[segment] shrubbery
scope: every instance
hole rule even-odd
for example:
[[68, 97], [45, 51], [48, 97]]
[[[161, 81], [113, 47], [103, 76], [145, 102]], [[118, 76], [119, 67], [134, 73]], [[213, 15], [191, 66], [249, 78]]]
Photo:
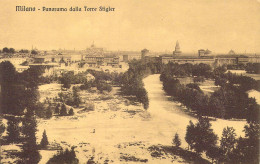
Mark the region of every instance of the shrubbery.
[[137, 61], [135, 60], [130, 63], [129, 62], [129, 67], [128, 71], [124, 73], [122, 83], [122, 87], [121, 87], [123, 94], [130, 95], [132, 95], [136, 97], [138, 101], [142, 103], [144, 107], [144, 109], [148, 109], [149, 105], [149, 101], [148, 96], [143, 84], [142, 79], [152, 73], [156, 73], [158, 72], [160, 67], [156, 63], [152, 62]]
[[65, 151], [61, 150], [58, 154], [53, 156], [47, 163], [48, 164], [78, 164], [79, 162], [80, 161], [76, 158], [76, 154], [73, 147], [71, 150], [66, 149]]
[[[224, 128], [220, 142], [220, 146], [217, 145], [217, 136], [213, 132], [211, 128], [211, 124], [210, 124], [208, 119], [200, 117], [198, 124], [193, 124], [190, 120], [190, 124], [187, 127], [185, 139], [189, 146], [189, 148], [199, 154], [205, 151], [207, 156], [212, 159], [212, 164], [216, 159], [216, 163], [246, 163], [259, 164], [259, 128], [259, 124], [250, 122], [244, 127], [245, 138], [239, 137], [238, 139], [234, 128], [228, 127]], [[178, 139], [173, 139], [176, 140]]]
[[220, 74], [224, 72], [218, 67], [219, 71], [213, 71], [217, 75], [214, 75], [216, 79], [216, 85], [220, 85], [222, 87], [216, 91], [209, 97], [200, 90], [198, 85], [194, 84], [188, 84], [185, 86], [181, 84], [179, 80], [175, 77], [173, 77], [177, 75], [171, 75], [172, 68], [168, 69], [169, 65], [171, 66], [173, 64], [168, 64], [165, 69], [162, 73], [160, 77], [161, 81], [163, 81], [163, 88], [167, 94], [174, 97], [178, 101], [185, 105], [188, 109], [195, 112], [200, 115], [210, 116], [222, 118], [245, 118], [248, 120], [258, 122], [259, 120], [259, 106], [253, 98], [249, 98], [247, 93], [244, 93], [250, 89], [256, 88], [257, 82], [253, 79], [249, 77], [241, 76], [234, 75], [230, 73], [224, 74]]

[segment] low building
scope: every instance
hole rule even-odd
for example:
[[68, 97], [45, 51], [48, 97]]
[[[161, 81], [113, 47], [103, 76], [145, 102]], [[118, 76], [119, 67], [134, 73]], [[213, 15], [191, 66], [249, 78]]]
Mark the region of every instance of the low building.
[[95, 67], [106, 66], [119, 67], [119, 57], [115, 56], [91, 56], [87, 55], [86, 57], [85, 55], [85, 59], [84, 62], [90, 67]]
[[212, 65], [216, 62], [215, 61], [214, 57], [202, 57], [204, 58], [193, 56], [175, 56], [175, 57], [167, 55], [162, 55], [164, 56], [160, 56], [161, 63], [166, 64], [170, 62], [182, 64], [188, 63], [195, 64], [203, 63], [207, 64]]

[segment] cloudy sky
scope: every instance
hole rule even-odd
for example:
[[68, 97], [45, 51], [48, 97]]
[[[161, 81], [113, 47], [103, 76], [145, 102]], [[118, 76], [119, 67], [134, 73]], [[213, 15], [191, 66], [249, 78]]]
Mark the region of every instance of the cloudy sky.
[[[260, 4], [259, 0], [11, 0], [0, 0], [0, 48], [5, 47], [13, 47], [17, 49], [24, 48], [30, 49], [33, 45], [40, 49], [75, 49], [79, 50], [87, 48], [94, 41], [97, 46], [104, 47], [109, 50], [139, 50], [146, 48], [152, 51], [173, 51], [177, 39], [180, 42], [181, 50], [185, 52], [196, 52], [201, 48], [207, 48], [215, 52], [228, 52], [231, 48], [238, 52], [260, 52]], [[115, 12], [45, 12], [41, 11], [31, 12], [16, 12], [15, 8], [17, 5], [34, 7], [42, 9], [42, 7], [64, 7], [68, 8], [77, 6], [83, 8], [85, 6], [91, 7], [108, 6], [115, 8]]]

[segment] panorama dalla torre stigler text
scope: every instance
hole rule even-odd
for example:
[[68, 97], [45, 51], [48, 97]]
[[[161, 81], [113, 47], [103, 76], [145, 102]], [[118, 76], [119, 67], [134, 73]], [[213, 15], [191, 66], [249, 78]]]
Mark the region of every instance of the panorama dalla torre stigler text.
[[115, 11], [115, 8], [113, 7], [107, 6], [91, 7], [86, 6], [82, 7], [74, 6], [76, 7], [64, 8], [60, 8], [44, 7], [44, 6], [40, 8], [24, 6], [16, 6], [16, 11], [27, 12], [33, 12], [39, 10], [37, 11], [52, 12], [68, 12], [66, 11], [75, 12], [96, 12], [101, 11], [108, 12]]

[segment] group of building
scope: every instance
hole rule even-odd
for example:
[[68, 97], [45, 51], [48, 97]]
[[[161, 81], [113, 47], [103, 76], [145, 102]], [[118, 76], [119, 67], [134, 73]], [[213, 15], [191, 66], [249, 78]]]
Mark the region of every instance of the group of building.
[[93, 44], [88, 48], [84, 51], [78, 52], [73, 51], [67, 52], [46, 52], [32, 56], [22, 57], [19, 56], [6, 58], [0, 58], [0, 62], [7, 60], [11, 62], [16, 68], [17, 72], [22, 72], [30, 67], [43, 68], [45, 69], [45, 75], [59, 75], [64, 72], [71, 71], [75, 74], [79, 73], [84, 72], [88, 69], [92, 69], [97, 70], [111, 72], [125, 72], [128, 68], [128, 62], [134, 59], [139, 59], [151, 61], [161, 62], [162, 64], [166, 64], [170, 62], [182, 64], [188, 63], [195, 64], [203, 63], [208, 64], [215, 66], [228, 65], [236, 65], [250, 63], [260, 63], [260, 56], [253, 54], [255, 55], [236, 54], [232, 49], [228, 54], [224, 54], [212, 55], [212, 52], [209, 50], [199, 49], [197, 55], [187, 54], [184, 55], [181, 50], [179, 42], [177, 40], [175, 48], [172, 54], [160, 54], [150, 53], [148, 49], [144, 49], [140, 52], [133, 52], [129, 51], [121, 52], [112, 52], [106, 51], [102, 48], [98, 48]]
[[149, 56], [149, 50], [145, 49], [141, 51], [141, 58], [147, 60], [156, 60], [164, 64], [166, 64], [170, 62], [182, 64], [188, 63], [195, 64], [203, 63], [208, 64], [214, 66], [231, 65], [235, 65], [251, 63], [260, 63], [260, 56], [255, 54], [237, 54], [232, 50], [227, 54], [223, 54], [213, 55], [211, 51], [207, 49], [199, 49], [198, 52], [197, 56], [192, 54], [185, 54], [184, 56], [180, 48], [179, 42], [177, 40], [176, 44], [175, 49], [172, 54], [165, 54], [157, 56]]

